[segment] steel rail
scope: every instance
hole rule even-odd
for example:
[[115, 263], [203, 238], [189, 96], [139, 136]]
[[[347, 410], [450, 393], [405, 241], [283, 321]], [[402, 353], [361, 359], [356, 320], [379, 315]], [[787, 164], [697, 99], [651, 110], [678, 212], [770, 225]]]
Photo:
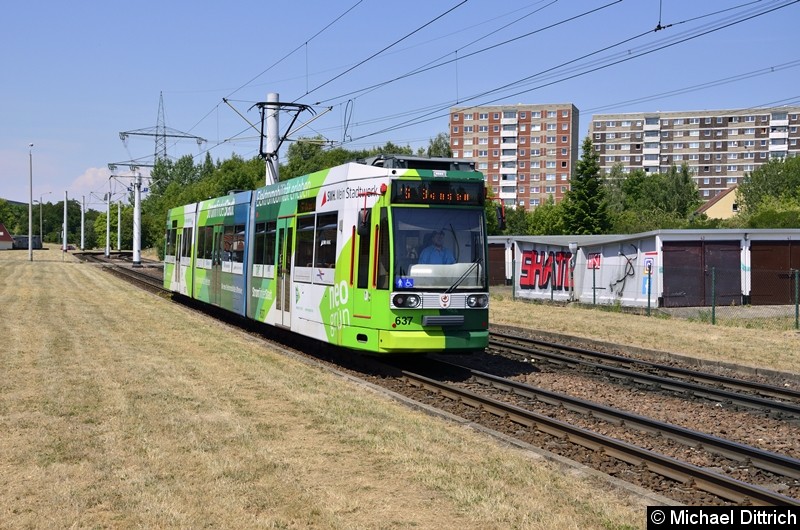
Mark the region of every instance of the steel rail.
[[595, 451], [600, 451], [607, 455], [636, 466], [642, 466], [653, 472], [736, 503], [772, 506], [800, 506], [800, 500], [785, 496], [773, 491], [737, 480], [727, 476], [663, 455], [542, 415], [484, 396], [404, 370], [402, 376], [406, 383], [432, 392], [527, 427], [536, 429]]
[[462, 366], [452, 365], [467, 370], [478, 380], [496, 388], [529, 398], [533, 398], [554, 406], [563, 406], [567, 409], [620, 425], [635, 426], [641, 430], [661, 435], [678, 442], [705, 450], [783, 476], [800, 479], [800, 460], [776, 453], [764, 450], [672, 424], [656, 420], [597, 403], [557, 393]]
[[600, 359], [626, 366], [635, 366], [647, 369], [655, 370], [675, 376], [680, 376], [698, 381], [723, 385], [730, 388], [749, 391], [779, 399], [800, 401], [800, 391], [771, 385], [738, 379], [731, 377], [666, 365], [654, 362], [631, 358], [568, 345], [557, 344], [543, 340], [525, 337], [506, 333], [492, 332], [491, 336], [501, 337], [506, 339], [515, 340], [577, 354], [582, 357], [592, 359]]
[[[535, 357], [544, 358], [558, 363], [580, 365], [606, 372], [610, 375], [679, 392], [689, 392], [695, 395], [717, 401], [729, 402], [762, 410], [766, 409], [789, 414], [800, 417], [800, 405], [710, 387], [691, 382], [639, 372], [629, 369], [611, 366], [582, 359], [578, 359], [559, 354], [535, 349], [518, 344], [513, 344], [490, 338], [489, 344], [520, 351]], [[528, 340], [524, 338], [515, 338], [519, 340]]]

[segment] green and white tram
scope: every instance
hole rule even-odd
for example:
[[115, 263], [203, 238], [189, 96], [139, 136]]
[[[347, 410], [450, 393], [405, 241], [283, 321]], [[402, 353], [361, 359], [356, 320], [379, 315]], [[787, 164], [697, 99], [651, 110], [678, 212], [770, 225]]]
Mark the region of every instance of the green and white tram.
[[[349, 163], [248, 192], [249, 212], [245, 223], [237, 210], [231, 231], [244, 270], [237, 284], [212, 283], [212, 290], [186, 289], [185, 283], [175, 284], [172, 263], [179, 259], [171, 251], [169, 230], [192, 206], [198, 213], [193, 226], [201, 227], [200, 208], [192, 205], [169, 211], [167, 254], [165, 260], [165, 287], [205, 301], [224, 299], [224, 293], [213, 294], [213, 288], [245, 293], [242, 306], [222, 306], [258, 321], [339, 346], [379, 354], [470, 351], [484, 349], [488, 340], [488, 274], [486, 268], [487, 243], [484, 210], [485, 187], [483, 176], [464, 161], [407, 157], [382, 157], [367, 163]], [[214, 237], [198, 244], [199, 229], [194, 231], [194, 242], [189, 250], [191, 266], [184, 277], [202, 278], [203, 255], [216, 252]], [[232, 203], [240, 204], [246, 198], [240, 192]]]

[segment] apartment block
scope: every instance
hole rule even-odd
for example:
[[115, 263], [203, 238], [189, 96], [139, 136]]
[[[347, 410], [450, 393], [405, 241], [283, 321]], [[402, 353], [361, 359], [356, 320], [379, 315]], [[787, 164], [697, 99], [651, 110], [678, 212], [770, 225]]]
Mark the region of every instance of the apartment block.
[[800, 106], [751, 109], [659, 112], [593, 115], [589, 131], [603, 170], [609, 173], [614, 166], [619, 165], [625, 173], [638, 169], [648, 172], [665, 172], [673, 165], [688, 164], [703, 199], [708, 200], [725, 190], [738, 184], [745, 175], [771, 159], [798, 155], [800, 135]]
[[535, 105], [519, 104], [490, 106], [454, 107], [450, 108], [450, 141], [454, 157], [475, 161], [476, 169], [484, 173], [488, 185], [507, 207], [535, 208], [552, 196], [558, 203], [568, 190], [573, 166], [580, 156], [578, 108], [571, 104], [547, 104]]

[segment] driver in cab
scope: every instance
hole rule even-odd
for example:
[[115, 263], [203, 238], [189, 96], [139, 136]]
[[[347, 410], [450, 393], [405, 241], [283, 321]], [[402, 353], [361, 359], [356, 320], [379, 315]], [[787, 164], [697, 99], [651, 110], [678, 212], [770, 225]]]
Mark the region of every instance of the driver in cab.
[[444, 233], [440, 229], [432, 234], [431, 244], [424, 248], [420, 254], [419, 263], [422, 264], [442, 264], [446, 265], [455, 263], [455, 259], [451, 250], [443, 246], [444, 238]]

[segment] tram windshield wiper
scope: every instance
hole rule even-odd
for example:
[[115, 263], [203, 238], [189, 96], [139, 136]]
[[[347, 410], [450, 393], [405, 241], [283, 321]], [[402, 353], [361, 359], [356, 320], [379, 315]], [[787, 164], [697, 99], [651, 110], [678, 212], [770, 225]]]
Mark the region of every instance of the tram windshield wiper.
[[446, 293], [452, 293], [471, 273], [474, 270], [483, 262], [482, 258], [478, 258], [477, 260], [471, 263], [471, 264], [463, 274], [444, 292]]

